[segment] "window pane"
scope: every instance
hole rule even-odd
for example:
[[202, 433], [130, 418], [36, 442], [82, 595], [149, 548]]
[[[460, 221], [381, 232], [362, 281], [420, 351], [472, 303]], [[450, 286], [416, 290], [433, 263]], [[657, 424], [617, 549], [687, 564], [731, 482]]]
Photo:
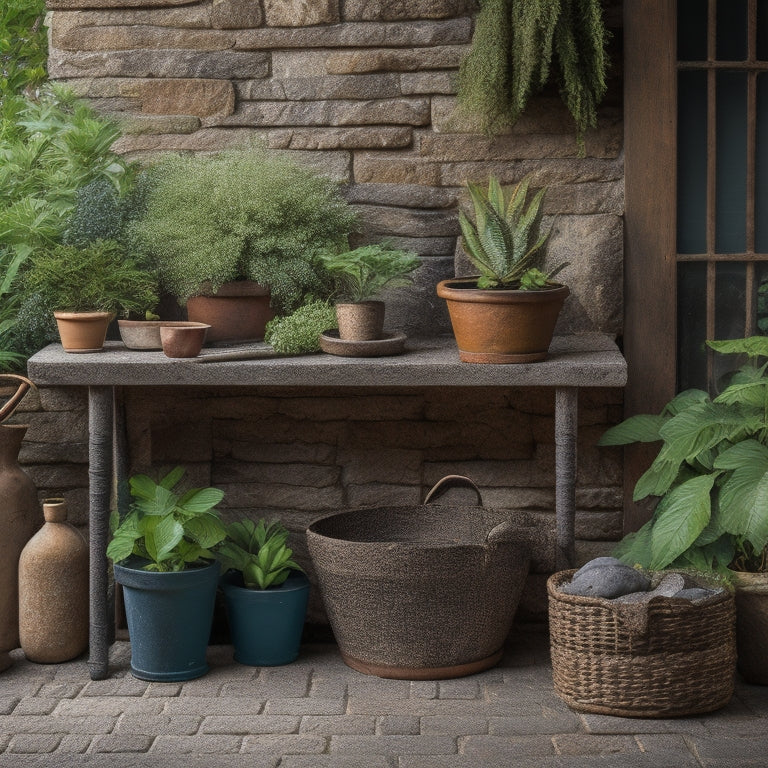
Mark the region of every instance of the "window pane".
[[707, 77], [704, 71], [683, 71], [679, 73], [678, 114], [678, 214], [677, 248], [679, 253], [706, 253], [707, 133]]
[[678, 61], [703, 61], [707, 59], [707, 3], [702, 0], [678, 0]]
[[[717, 61], [742, 61], [747, 59], [747, 0], [718, 0], [717, 7], [716, 54]], [[701, 5], [706, 7], [707, 3], [702, 1]]]
[[747, 74], [738, 72], [722, 71], [717, 73], [717, 147], [716, 166], [717, 170], [716, 199], [716, 251], [720, 253], [743, 253], [746, 249], [746, 185], [747, 165], [746, 160], [747, 132]]
[[765, 61], [768, 60], [768, 0], [757, 0], [757, 59]]
[[757, 77], [757, 129], [755, 181], [755, 248], [758, 253], [768, 254], [768, 74], [763, 73]]
[[707, 373], [705, 343], [706, 337], [706, 264], [702, 262], [683, 262], [678, 265], [678, 390], [695, 387], [707, 389]]

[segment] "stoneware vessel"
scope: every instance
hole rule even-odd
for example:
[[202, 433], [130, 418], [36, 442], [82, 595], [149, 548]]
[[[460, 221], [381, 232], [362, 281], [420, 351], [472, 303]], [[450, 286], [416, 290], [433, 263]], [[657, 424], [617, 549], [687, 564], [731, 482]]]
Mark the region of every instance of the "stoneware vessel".
[[342, 303], [336, 304], [336, 312], [340, 339], [352, 341], [366, 341], [380, 339], [383, 334], [383, 330], [385, 314], [385, 305], [383, 301], [365, 301], [353, 303]]
[[75, 658], [87, 650], [89, 629], [89, 551], [83, 536], [67, 520], [67, 507], [64, 499], [57, 498], [43, 501], [44, 525], [29, 541], [22, 551], [19, 563], [19, 631], [21, 648], [29, 660], [41, 663], [61, 663]]
[[127, 348], [137, 350], [159, 350], [163, 347], [160, 336], [160, 329], [161, 321], [147, 320], [121, 320], [118, 320], [118, 327], [121, 338]]
[[54, 315], [58, 328], [62, 346], [66, 352], [75, 353], [81, 353], [96, 352], [102, 350], [109, 324], [114, 317], [113, 313], [105, 312], [67, 312], [55, 311]]
[[[2, 423], [0, 427], [0, 529], [3, 533], [0, 537], [0, 670], [6, 669], [12, 662], [9, 651], [19, 647], [18, 592], [18, 572], [19, 558], [23, 548], [41, 524], [41, 518], [35, 485], [18, 463], [19, 453], [28, 425], [11, 425]], [[32, 382], [20, 376], [7, 374], [0, 376], [0, 381], [7, 379], [22, 383], [17, 392], [0, 411], [0, 422], [11, 414], [25, 392], [32, 386]]]
[[163, 351], [166, 356], [172, 358], [190, 358], [195, 357], [200, 353], [210, 326], [203, 323], [178, 321], [180, 322], [163, 322], [160, 328], [160, 335]]

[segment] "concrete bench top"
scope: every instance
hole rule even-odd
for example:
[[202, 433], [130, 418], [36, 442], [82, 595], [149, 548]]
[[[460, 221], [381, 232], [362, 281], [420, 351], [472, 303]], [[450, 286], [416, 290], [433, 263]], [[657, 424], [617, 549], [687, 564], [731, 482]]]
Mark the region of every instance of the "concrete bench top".
[[[308, 386], [400, 387], [417, 386], [541, 386], [564, 387], [623, 387], [628, 379], [626, 362], [611, 337], [601, 334], [580, 334], [553, 338], [548, 359], [542, 362], [506, 365], [461, 363], [453, 336], [424, 339], [408, 339], [404, 353], [394, 356], [353, 358], [321, 353], [301, 356], [277, 357], [263, 344], [205, 348], [199, 357], [190, 359], [170, 359], [161, 352], [128, 350], [121, 342], [108, 342], [100, 353], [68, 354], [57, 344], [50, 345], [29, 359], [28, 375], [38, 385], [65, 386]], [[247, 355], [251, 359], [220, 359], [233, 353]]]

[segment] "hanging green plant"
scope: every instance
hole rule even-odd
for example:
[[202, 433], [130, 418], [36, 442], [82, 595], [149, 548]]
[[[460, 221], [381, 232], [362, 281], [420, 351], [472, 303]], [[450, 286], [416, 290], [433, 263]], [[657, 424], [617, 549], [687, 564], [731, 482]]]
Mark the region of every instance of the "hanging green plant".
[[606, 91], [607, 58], [604, 50], [607, 37], [600, 0], [481, 0], [471, 48], [460, 67], [458, 96], [461, 107], [479, 120], [481, 129], [494, 135], [515, 123], [526, 107], [530, 98], [553, 79], [557, 82], [563, 99], [575, 121], [580, 142], [587, 129], [596, 127], [598, 106]]

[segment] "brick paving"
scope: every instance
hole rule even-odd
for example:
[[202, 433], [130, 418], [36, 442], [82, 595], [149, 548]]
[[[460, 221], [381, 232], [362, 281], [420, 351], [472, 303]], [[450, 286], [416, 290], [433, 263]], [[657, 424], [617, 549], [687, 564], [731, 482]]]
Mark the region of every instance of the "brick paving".
[[765, 768], [768, 764], [768, 687], [749, 686], [738, 680], [734, 700], [719, 712], [693, 718], [651, 720], [577, 714], [564, 705], [552, 690], [546, 631], [540, 626], [517, 627], [501, 665], [472, 677], [438, 682], [392, 681], [362, 675], [345, 666], [333, 644], [304, 645], [298, 662], [284, 667], [255, 669], [235, 663], [229, 646], [211, 646], [209, 674], [187, 683], [148, 683], [133, 678], [128, 671], [130, 648], [125, 641], [113, 645], [109, 680], [90, 681], [84, 659], [57, 665], [39, 665], [26, 661], [20, 651], [14, 651], [15, 665], [0, 675], [0, 768], [99, 766], [114, 768], [366, 768], [652, 768]]

